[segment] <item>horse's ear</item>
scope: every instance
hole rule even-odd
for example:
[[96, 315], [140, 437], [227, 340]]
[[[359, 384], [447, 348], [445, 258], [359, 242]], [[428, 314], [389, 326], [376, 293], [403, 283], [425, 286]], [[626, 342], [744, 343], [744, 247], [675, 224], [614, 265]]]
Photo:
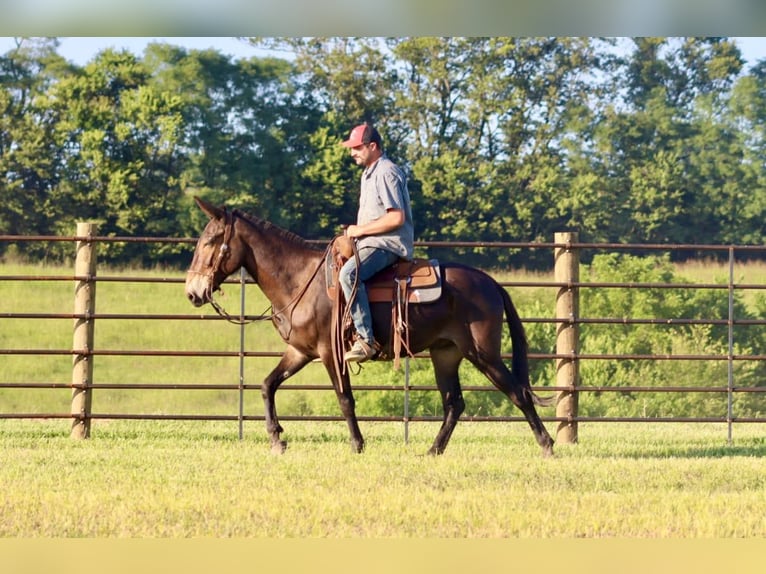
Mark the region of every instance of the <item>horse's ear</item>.
[[221, 219], [224, 217], [225, 213], [223, 209], [216, 207], [197, 196], [194, 196], [194, 201], [198, 206], [209, 218], [214, 219]]

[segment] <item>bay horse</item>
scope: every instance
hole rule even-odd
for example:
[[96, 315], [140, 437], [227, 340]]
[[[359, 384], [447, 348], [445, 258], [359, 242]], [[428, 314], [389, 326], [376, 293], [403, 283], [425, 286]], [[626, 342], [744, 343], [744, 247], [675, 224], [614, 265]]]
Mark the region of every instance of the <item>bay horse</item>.
[[[210, 219], [198, 240], [185, 283], [186, 296], [196, 308], [208, 303], [217, 305], [212, 296], [227, 277], [244, 267], [268, 299], [272, 308], [270, 319], [287, 346], [278, 364], [262, 382], [261, 391], [264, 404], [266, 428], [273, 452], [282, 453], [286, 447], [275, 406], [275, 394], [280, 385], [314, 359], [320, 359], [327, 370], [349, 430], [352, 450], [362, 452], [364, 440], [358, 424], [348, 369], [335, 369], [331, 339], [332, 299], [326, 294], [325, 253], [294, 233], [235, 209], [230, 211], [195, 197], [195, 202]], [[428, 454], [442, 454], [465, 407], [458, 375], [458, 366], [465, 357], [521, 410], [545, 456], [553, 454], [553, 442], [534, 406], [551, 406], [554, 397], [541, 398], [532, 391], [529, 381], [527, 343], [523, 326], [509, 295], [493, 278], [478, 269], [455, 263], [442, 263], [443, 291], [437, 302], [410, 305], [409, 311], [409, 350], [413, 353], [429, 350], [444, 411], [442, 424]], [[372, 303], [374, 337], [384, 349], [391, 349], [391, 304]], [[510, 371], [501, 358], [501, 339], [504, 321], [510, 330], [513, 352]]]

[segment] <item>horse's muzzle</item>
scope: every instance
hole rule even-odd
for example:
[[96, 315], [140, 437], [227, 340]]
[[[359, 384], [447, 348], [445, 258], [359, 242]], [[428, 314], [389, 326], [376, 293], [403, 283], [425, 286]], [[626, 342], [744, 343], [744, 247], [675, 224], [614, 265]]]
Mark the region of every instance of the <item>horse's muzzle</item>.
[[203, 305], [208, 302], [205, 297], [202, 297], [196, 294], [187, 292], [187, 297], [190, 301], [195, 307], [199, 307]]
[[185, 289], [186, 295], [189, 300], [195, 307], [199, 307], [210, 301], [209, 278], [196, 273], [188, 273], [185, 284]]

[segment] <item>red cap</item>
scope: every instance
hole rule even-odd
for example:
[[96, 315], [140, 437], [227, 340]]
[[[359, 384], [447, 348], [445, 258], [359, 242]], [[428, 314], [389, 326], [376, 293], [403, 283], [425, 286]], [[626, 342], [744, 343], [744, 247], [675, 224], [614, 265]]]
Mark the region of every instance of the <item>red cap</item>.
[[368, 124], [362, 124], [353, 128], [348, 139], [340, 145], [351, 148], [372, 142], [381, 143], [381, 138], [377, 130], [372, 126]]

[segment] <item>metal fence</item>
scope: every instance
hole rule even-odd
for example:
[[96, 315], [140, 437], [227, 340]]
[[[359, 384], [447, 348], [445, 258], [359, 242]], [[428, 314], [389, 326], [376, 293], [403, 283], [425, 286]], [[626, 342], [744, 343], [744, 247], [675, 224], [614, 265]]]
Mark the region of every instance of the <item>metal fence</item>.
[[[726, 423], [729, 442], [734, 423], [766, 423], [766, 415], [735, 416], [732, 407], [735, 395], [766, 392], [766, 387], [759, 383], [748, 386], [737, 385], [734, 367], [736, 363], [765, 361], [766, 355], [735, 353], [734, 330], [745, 327], [764, 328], [766, 320], [735, 318], [734, 292], [766, 289], [766, 284], [735, 281], [735, 266], [739, 258], [761, 258], [766, 247], [752, 246], [581, 243], [575, 234], [556, 234], [552, 243], [502, 242], [419, 242], [418, 247], [550, 250], [554, 280], [526, 281], [500, 281], [507, 288], [549, 289], [556, 300], [555, 315], [547, 317], [521, 317], [525, 324], [547, 323], [556, 325], [555, 353], [531, 352], [530, 361], [555, 361], [557, 377], [554, 385], [535, 389], [558, 393], [556, 416], [542, 416], [544, 421], [557, 423], [557, 440], [576, 443], [578, 422], [657, 422]], [[144, 283], [183, 284], [184, 272], [170, 272], [164, 277], [97, 275], [94, 256], [86, 255], [100, 243], [119, 242], [195, 243], [195, 239], [161, 238], [99, 237], [90, 226], [78, 227], [75, 237], [0, 235], [0, 242], [72, 242], [78, 255], [73, 275], [9, 275], [0, 271], [0, 282], [74, 284], [76, 296], [72, 313], [0, 311], [0, 330], [12, 334], [17, 322], [41, 319], [74, 321], [71, 348], [0, 348], [0, 355], [28, 356], [30, 361], [47, 356], [72, 357], [71, 381], [0, 381], [0, 390], [66, 390], [71, 392], [70, 409], [57, 412], [18, 412], [0, 403], [0, 419], [70, 419], [73, 436], [87, 437], [92, 419], [173, 420], [216, 420], [237, 422], [241, 438], [245, 421], [263, 420], [263, 416], [244, 414], [245, 392], [260, 389], [260, 381], [248, 383], [245, 362], [249, 358], [279, 357], [281, 352], [246, 348], [244, 326], [240, 326], [240, 343], [238, 351], [147, 349], [109, 350], [94, 340], [93, 324], [124, 319], [194, 321], [221, 321], [216, 314], [100, 313], [87, 292], [95, 292], [96, 283]], [[587, 252], [693, 253], [697, 256], [722, 258], [728, 262], [728, 280], [724, 283], [584, 283], [579, 280], [580, 255]], [[728, 330], [728, 348], [725, 354], [585, 354], [579, 350], [579, 326], [594, 325], [679, 325], [722, 326]], [[729, 311], [726, 318], [630, 317], [582, 317], [579, 312], [579, 294], [583, 289], [705, 289], [726, 291]], [[145, 357], [229, 357], [237, 361], [236, 384], [163, 383], [100, 382], [93, 359], [100, 356]], [[627, 361], [677, 361], [684, 364], [706, 361], [726, 361], [727, 379], [697, 386], [591, 385], [579, 378], [579, 366], [586, 361]], [[577, 402], [582, 393], [660, 393], [711, 393], [726, 396], [727, 408], [717, 416], [691, 417], [624, 416], [620, 417], [580, 416]], [[111, 389], [140, 392], [149, 390], [238, 392], [238, 412], [217, 414], [92, 412], [93, 393]], [[436, 416], [414, 416], [409, 413], [410, 394], [436, 390], [435, 386], [410, 384], [409, 363], [406, 359], [401, 385], [365, 385], [364, 392], [395, 391], [403, 393], [404, 412], [389, 416], [359, 416], [360, 421], [403, 421], [406, 439], [411, 422], [442, 420]], [[240, 285], [240, 312], [228, 311], [245, 319], [256, 319], [262, 316], [246, 314], [245, 286], [250, 282], [244, 273], [231, 283]], [[309, 391], [330, 391], [328, 379], [309, 384], [283, 384], [282, 389]], [[521, 416], [463, 416], [462, 421], [525, 421]], [[344, 420], [338, 415], [280, 416], [284, 420]], [[463, 386], [466, 392], [495, 391], [492, 386]], [[427, 354], [419, 354], [413, 360], [427, 359]]]

